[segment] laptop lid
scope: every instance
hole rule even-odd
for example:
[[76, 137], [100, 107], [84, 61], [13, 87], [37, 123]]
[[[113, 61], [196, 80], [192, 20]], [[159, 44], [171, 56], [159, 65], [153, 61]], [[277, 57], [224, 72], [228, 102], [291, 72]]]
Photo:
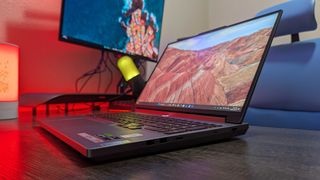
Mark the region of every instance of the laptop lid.
[[174, 42], [168, 45], [155, 69], [137, 101], [137, 108], [169, 111], [218, 116], [225, 117], [227, 122], [232, 123], [242, 123], [243, 119], [263, 64], [275, 33], [276, 28], [279, 22], [282, 11], [272, 13], [257, 17], [240, 23], [199, 34], [195, 36]]

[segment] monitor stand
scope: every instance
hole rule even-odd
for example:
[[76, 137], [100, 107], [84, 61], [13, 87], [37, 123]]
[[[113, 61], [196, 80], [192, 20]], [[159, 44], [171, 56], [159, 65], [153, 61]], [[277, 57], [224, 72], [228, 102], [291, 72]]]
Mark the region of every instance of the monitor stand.
[[[126, 109], [132, 109], [136, 98], [132, 95], [127, 95], [128, 90], [128, 85], [126, 81], [122, 78], [118, 84], [118, 94], [100, 93], [81, 93], [88, 80], [90, 80], [93, 75], [104, 72], [106, 69], [111, 70], [107, 66], [105, 59], [104, 50], [101, 50], [101, 56], [100, 61], [94, 69], [87, 72], [77, 79], [76, 84], [81, 80], [87, 78], [84, 85], [82, 85], [79, 90], [77, 84], [76, 87], [76, 93], [63, 94], [59, 93], [31, 93], [21, 94], [19, 102], [19, 106], [32, 107], [32, 112], [33, 116], [37, 116], [37, 107], [40, 105], [46, 105], [46, 114], [49, 115], [50, 111], [50, 105], [55, 104], [65, 104], [64, 113], [67, 115], [69, 111], [68, 106], [69, 104], [80, 103], [93, 103], [92, 109], [94, 110], [95, 106], [94, 103], [100, 102], [98, 103], [109, 102], [109, 108]], [[141, 64], [140, 59], [134, 58], [135, 64], [139, 67]], [[107, 86], [107, 90], [111, 84], [110, 82]], [[117, 68], [116, 65], [111, 62], [114, 67]], [[124, 103], [118, 103], [120, 102], [126, 102]]]
[[[19, 105], [22, 106], [28, 107], [32, 107], [32, 112], [33, 116], [37, 116], [37, 107], [40, 105], [46, 105], [46, 114], [49, 115], [50, 111], [50, 105], [55, 104], [64, 104], [65, 106], [65, 114], [67, 115], [69, 111], [68, 106], [69, 104], [76, 103], [90, 103], [103, 102], [107, 102], [111, 103], [111, 107], [115, 108], [116, 107], [121, 108], [123, 107], [119, 107], [119, 101], [124, 101], [131, 102], [131, 106], [132, 105], [134, 104], [134, 100], [133, 96], [129, 95], [122, 94], [95, 94], [97, 93], [91, 94], [74, 94], [70, 93], [70, 94], [48, 93], [27, 93], [25, 94], [21, 94], [19, 102]], [[124, 110], [128, 108], [128, 104], [127, 106], [123, 106]], [[116, 106], [112, 106], [112, 103], [115, 103]]]

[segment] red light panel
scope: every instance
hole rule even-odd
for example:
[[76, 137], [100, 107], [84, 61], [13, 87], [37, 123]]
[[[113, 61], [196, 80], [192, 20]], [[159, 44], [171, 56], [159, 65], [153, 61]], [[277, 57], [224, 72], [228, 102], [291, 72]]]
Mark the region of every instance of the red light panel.
[[5, 102], [18, 101], [18, 85], [19, 67], [19, 49], [17, 46], [9, 44], [0, 44], [0, 101]]

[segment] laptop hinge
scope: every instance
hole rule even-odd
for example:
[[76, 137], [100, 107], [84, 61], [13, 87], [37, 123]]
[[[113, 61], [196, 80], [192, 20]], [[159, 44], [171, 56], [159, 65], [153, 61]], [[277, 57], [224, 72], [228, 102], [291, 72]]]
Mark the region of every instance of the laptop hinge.
[[292, 34], [291, 37], [291, 41], [292, 43], [297, 42], [301, 41], [300, 40], [300, 38], [299, 33], [295, 33], [297, 34]]
[[225, 118], [225, 122], [228, 123], [238, 124], [241, 123], [241, 115], [229, 115]]

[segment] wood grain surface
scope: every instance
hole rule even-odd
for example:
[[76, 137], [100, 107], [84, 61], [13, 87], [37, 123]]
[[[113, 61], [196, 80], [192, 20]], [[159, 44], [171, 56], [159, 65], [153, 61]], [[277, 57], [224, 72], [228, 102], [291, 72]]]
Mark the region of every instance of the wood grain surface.
[[219, 180], [230, 179], [282, 179], [320, 179], [320, 132], [313, 131], [282, 129], [259, 127], [250, 127], [248, 133], [244, 136], [226, 141], [208, 145], [170, 152], [111, 162], [96, 163], [84, 158], [75, 151], [53, 136], [42, 129], [34, 122], [30, 113], [26, 113], [15, 120], [0, 121], [0, 179], [131, 179], [135, 180], [154, 179], [215, 179]]

